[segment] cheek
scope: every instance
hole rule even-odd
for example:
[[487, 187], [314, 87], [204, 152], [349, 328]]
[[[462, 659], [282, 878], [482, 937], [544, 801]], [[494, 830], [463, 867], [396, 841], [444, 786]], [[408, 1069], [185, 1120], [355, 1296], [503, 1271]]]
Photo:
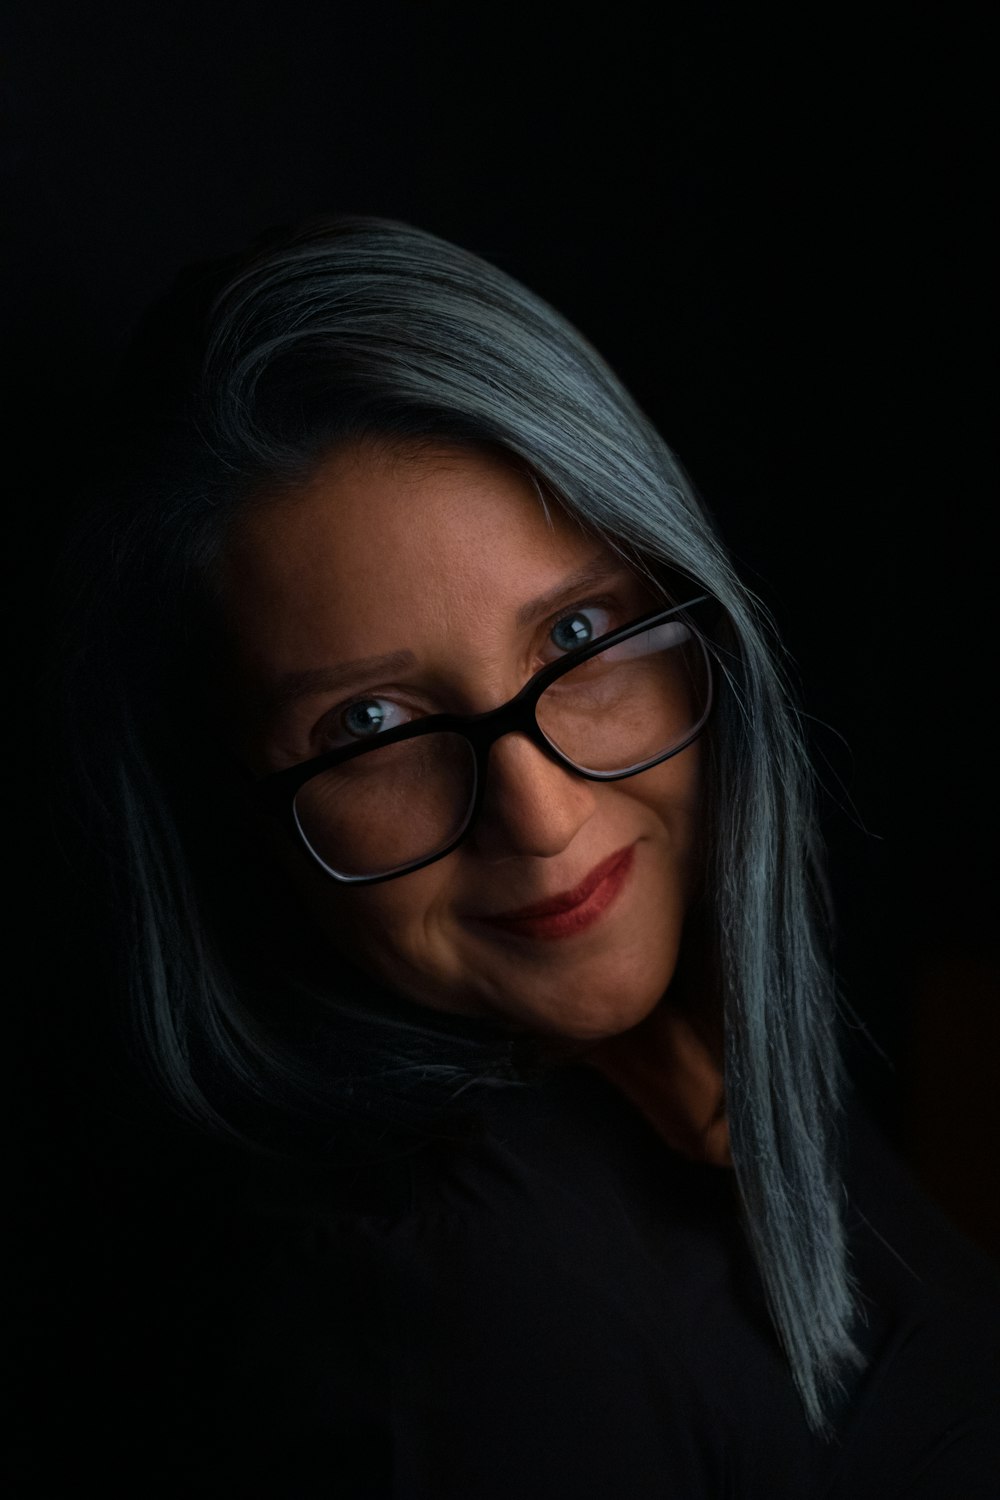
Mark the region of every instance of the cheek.
[[702, 884], [705, 867], [705, 845], [702, 837], [703, 817], [702, 807], [703, 787], [696, 744], [672, 760], [641, 774], [625, 785], [629, 795], [641, 803], [649, 816], [655, 870], [659, 878], [659, 900], [666, 900], [679, 916], [686, 913], [692, 900]]
[[701, 823], [702, 781], [697, 742], [677, 756], [623, 784], [628, 794], [644, 805], [654, 816], [670, 846], [679, 856], [691, 854], [698, 843], [698, 831]]
[[338, 888], [317, 869], [300, 870], [297, 883], [312, 917], [341, 953], [383, 973], [392, 973], [397, 964], [420, 958], [421, 952], [433, 945], [438, 916], [446, 909], [448, 885], [446, 860], [398, 880], [364, 888]]

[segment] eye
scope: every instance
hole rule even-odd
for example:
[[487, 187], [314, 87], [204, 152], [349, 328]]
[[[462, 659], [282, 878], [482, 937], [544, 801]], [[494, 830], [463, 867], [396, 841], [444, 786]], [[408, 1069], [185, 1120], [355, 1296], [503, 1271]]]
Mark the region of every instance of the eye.
[[610, 611], [597, 606], [579, 607], [560, 618], [551, 629], [549, 639], [559, 652], [570, 652], [587, 645], [612, 629]]
[[373, 697], [356, 700], [327, 715], [320, 727], [324, 744], [332, 749], [358, 741], [373, 738], [408, 721], [409, 716], [401, 706], [388, 699]]

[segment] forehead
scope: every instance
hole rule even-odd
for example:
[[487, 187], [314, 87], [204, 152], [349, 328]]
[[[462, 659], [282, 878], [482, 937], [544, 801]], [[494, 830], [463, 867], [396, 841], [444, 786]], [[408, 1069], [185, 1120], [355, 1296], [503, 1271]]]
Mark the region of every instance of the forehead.
[[369, 447], [340, 451], [329, 458], [300, 490], [255, 504], [231, 539], [222, 571], [227, 613], [244, 643], [289, 655], [380, 649], [389, 635], [397, 646], [422, 633], [468, 628], [470, 613], [484, 621], [508, 616], [523, 601], [558, 586], [563, 576], [588, 570], [623, 571], [622, 561], [557, 505], [545, 502], [531, 476], [511, 462], [478, 450], [439, 447], [408, 451]]

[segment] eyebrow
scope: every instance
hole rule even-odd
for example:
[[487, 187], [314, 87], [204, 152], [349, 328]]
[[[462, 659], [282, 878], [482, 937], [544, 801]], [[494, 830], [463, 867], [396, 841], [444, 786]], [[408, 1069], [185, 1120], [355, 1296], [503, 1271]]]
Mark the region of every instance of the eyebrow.
[[[268, 692], [265, 710], [269, 715], [277, 714], [294, 702], [304, 697], [340, 691], [349, 686], [375, 678], [407, 671], [416, 664], [416, 656], [411, 650], [402, 649], [385, 654], [352, 660], [335, 666], [307, 669], [283, 674]], [[559, 584], [556, 588], [522, 605], [516, 613], [516, 624], [520, 629], [534, 623], [586, 591], [603, 586], [620, 577], [627, 571], [623, 564], [598, 555], [585, 567]]]
[[623, 576], [627, 571], [625, 565], [619, 560], [610, 560], [598, 553], [583, 569], [566, 579], [555, 589], [521, 606], [517, 612], [516, 621], [519, 627], [531, 624], [565, 604], [581, 593], [603, 586]]
[[276, 714], [300, 698], [342, 690], [353, 683], [388, 674], [395, 674], [412, 668], [416, 662], [415, 654], [411, 650], [402, 649], [382, 655], [356, 659], [333, 667], [321, 667], [288, 673], [279, 678], [268, 694], [266, 708], [268, 713]]

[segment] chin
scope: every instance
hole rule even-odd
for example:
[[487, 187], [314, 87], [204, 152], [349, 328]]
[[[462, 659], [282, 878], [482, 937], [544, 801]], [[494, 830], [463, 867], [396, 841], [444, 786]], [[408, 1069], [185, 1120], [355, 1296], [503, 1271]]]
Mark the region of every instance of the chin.
[[[572, 979], [554, 989], [532, 993], [530, 986], [512, 987], [510, 991], [483, 996], [475, 1008], [479, 1014], [504, 1021], [521, 1031], [580, 1042], [598, 1042], [624, 1033], [641, 1024], [656, 1009], [668, 987], [672, 973], [672, 967], [667, 973], [642, 983], [629, 985], [624, 977], [606, 987], [574, 990]], [[452, 1008], [445, 1002], [440, 1008]]]
[[664, 995], [662, 990], [642, 1003], [635, 1002], [624, 1004], [619, 999], [606, 1003], [594, 1002], [590, 1004], [567, 1007], [545, 1018], [547, 1025], [538, 1024], [538, 1029], [548, 1035], [557, 1035], [570, 1040], [599, 1042], [624, 1033], [641, 1024], [655, 1009]]

